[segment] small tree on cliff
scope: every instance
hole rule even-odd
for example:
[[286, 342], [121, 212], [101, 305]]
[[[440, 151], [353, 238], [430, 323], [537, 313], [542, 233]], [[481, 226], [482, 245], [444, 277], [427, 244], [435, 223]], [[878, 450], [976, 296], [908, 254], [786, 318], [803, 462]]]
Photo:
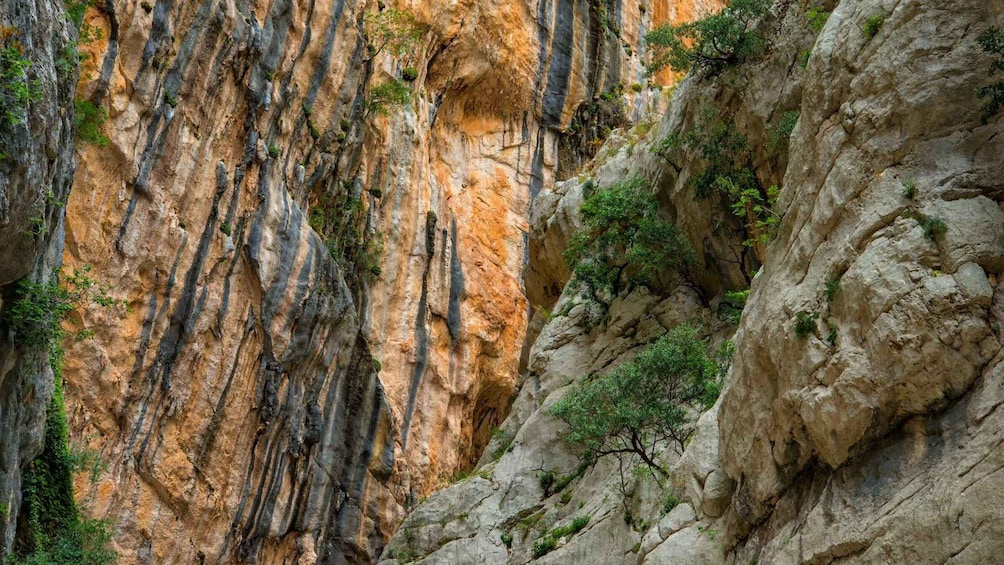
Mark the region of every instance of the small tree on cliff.
[[407, 11], [388, 8], [367, 13], [365, 17], [364, 28], [370, 60], [375, 59], [383, 50], [395, 57], [411, 54], [426, 31], [423, 25], [418, 24], [413, 15]]
[[667, 471], [657, 462], [657, 453], [668, 443], [675, 443], [681, 453], [693, 430], [688, 420], [688, 409], [711, 406], [719, 394], [718, 367], [710, 357], [705, 343], [698, 338], [695, 327], [684, 325], [676, 328], [646, 348], [634, 361], [620, 365], [607, 374], [582, 384], [551, 407], [550, 414], [565, 422], [569, 427], [565, 440], [583, 447], [595, 457], [612, 455], [620, 459], [637, 457], [658, 476], [667, 477]]
[[634, 178], [599, 190], [589, 196], [582, 205], [583, 228], [574, 235], [564, 255], [565, 260], [574, 273], [575, 281], [587, 284], [595, 299], [602, 292], [618, 293], [623, 273], [629, 274], [628, 283], [651, 285], [660, 270], [667, 268], [682, 270], [695, 262], [694, 254], [687, 239], [674, 224], [660, 218], [657, 201], [646, 183], [642, 178]]
[[766, 11], [770, 4], [770, 0], [733, 0], [730, 4], [718, 12], [696, 21], [675, 25], [665, 24], [646, 34], [645, 41], [650, 50], [650, 59], [645, 68], [649, 74], [654, 74], [668, 67], [677, 72], [684, 72], [694, 69], [712, 75], [727, 67], [739, 64], [761, 51], [765, 42], [763, 36], [754, 30], [755, 23]]

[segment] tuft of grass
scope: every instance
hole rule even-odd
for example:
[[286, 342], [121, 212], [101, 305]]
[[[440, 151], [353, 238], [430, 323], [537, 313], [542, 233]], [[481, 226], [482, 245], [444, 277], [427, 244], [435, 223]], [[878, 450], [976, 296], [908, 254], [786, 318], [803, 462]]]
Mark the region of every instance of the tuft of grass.
[[871, 39], [875, 37], [884, 25], [885, 16], [882, 14], [876, 14], [869, 17], [865, 22], [863, 28], [863, 32], [868, 39]]
[[815, 321], [820, 317], [818, 312], [799, 311], [801, 312], [796, 313], [796, 320], [794, 328], [795, 335], [799, 338], [804, 339], [813, 333], [815, 329]]
[[947, 224], [943, 219], [936, 217], [926, 217], [919, 221], [922, 228], [923, 228], [926, 236], [934, 241], [940, 236], [944, 235], [947, 231]]
[[916, 198], [918, 191], [918, 189], [916, 181], [912, 179], [909, 179], [903, 182], [903, 190], [902, 194], [903, 198], [908, 200], [912, 200]]
[[662, 505], [661, 514], [663, 515], [667, 514], [675, 508], [679, 503], [679, 499], [672, 493], [667, 493]]
[[841, 280], [838, 276], [833, 276], [828, 279], [825, 284], [826, 297], [828, 302], [832, 302], [833, 300], [840, 291], [841, 287]]
[[810, 29], [817, 33], [821, 31], [829, 17], [830, 13], [822, 10], [816, 7], [811, 7], [806, 14], [806, 18], [808, 21]]

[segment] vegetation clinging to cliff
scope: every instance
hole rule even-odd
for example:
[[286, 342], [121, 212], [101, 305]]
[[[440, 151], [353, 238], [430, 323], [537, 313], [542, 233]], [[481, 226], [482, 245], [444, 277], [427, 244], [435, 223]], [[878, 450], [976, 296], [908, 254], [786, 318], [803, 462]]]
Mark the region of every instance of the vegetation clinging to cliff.
[[569, 267], [573, 269], [576, 283], [586, 283], [594, 297], [598, 299], [598, 294], [608, 292], [616, 295], [620, 290], [622, 275], [627, 274], [629, 284], [652, 285], [660, 270], [668, 268], [683, 270], [695, 262], [694, 253], [687, 239], [673, 223], [662, 219], [659, 214], [657, 201], [645, 181], [640, 178], [633, 178], [596, 191], [587, 198], [582, 207], [583, 228], [574, 235], [564, 256]]
[[21, 518], [25, 525], [21, 528], [13, 562], [19, 565], [79, 564], [98, 565], [114, 562], [116, 553], [106, 548], [111, 536], [107, 522], [80, 517], [73, 493], [72, 475], [82, 461], [70, 453], [67, 445], [68, 435], [62, 392], [63, 340], [71, 335], [79, 339], [91, 336], [88, 331], [69, 332], [62, 325], [72, 311], [90, 301], [108, 308], [125, 305], [109, 296], [108, 290], [89, 277], [89, 266], [62, 276], [62, 282], [56, 279], [42, 284], [22, 279], [18, 286], [18, 297], [5, 313], [5, 320], [13, 333], [15, 343], [23, 347], [46, 352], [54, 375], [54, 392], [46, 414], [44, 448], [42, 454], [31, 462], [24, 476]]
[[[1004, 30], [993, 25], [978, 39], [984, 51], [996, 57], [991, 64], [990, 71], [991, 76], [999, 72], [1004, 72]], [[985, 100], [983, 108], [982, 122], [984, 125], [1004, 108], [1004, 80], [981, 88], [977, 92], [978, 97]]]
[[24, 46], [16, 37], [19, 33], [16, 28], [0, 26], [0, 118], [5, 125], [15, 126], [24, 121], [24, 113], [29, 103], [38, 100], [42, 94], [37, 81], [28, 78], [27, 71], [31, 65], [30, 61], [26, 58]]
[[765, 13], [770, 4], [769, 0], [733, 0], [731, 4], [716, 13], [699, 20], [675, 25], [665, 24], [646, 34], [645, 41], [650, 48], [651, 57], [645, 68], [650, 75], [667, 68], [677, 72], [685, 72], [693, 69], [703, 73], [714, 74], [727, 67], [739, 64], [760, 52], [765, 44], [763, 36], [754, 29], [755, 22]]
[[710, 407], [719, 394], [718, 367], [709, 355], [706, 344], [698, 338], [696, 329], [689, 326], [679, 326], [646, 348], [634, 361], [620, 365], [609, 373], [583, 384], [566, 395], [550, 409], [550, 413], [570, 426], [564, 440], [582, 446], [595, 457], [638, 458], [649, 468], [663, 477], [668, 475], [656, 456], [667, 443], [675, 443], [681, 450], [692, 432], [687, 412], [695, 406]]

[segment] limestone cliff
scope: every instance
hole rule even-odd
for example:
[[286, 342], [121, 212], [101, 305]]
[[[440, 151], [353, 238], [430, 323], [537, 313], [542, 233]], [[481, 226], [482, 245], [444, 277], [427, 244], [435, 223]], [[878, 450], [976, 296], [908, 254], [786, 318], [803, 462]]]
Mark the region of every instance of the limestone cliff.
[[[368, 562], [379, 554], [409, 507], [460, 469], [473, 465], [497, 424], [506, 416], [516, 383], [528, 309], [520, 274], [526, 260], [528, 202], [556, 177], [560, 132], [604, 93], [625, 97], [636, 115], [659, 104], [658, 89], [618, 87], [642, 82], [640, 37], [655, 23], [691, 17], [707, 3], [492, 0], [480, 2], [275, 1], [132, 2], [111, 0], [90, 7], [86, 22], [104, 33], [84, 48], [89, 56], [77, 96], [108, 110], [107, 145], [83, 145], [68, 211], [65, 260], [73, 266], [86, 265], [131, 308], [120, 316], [94, 307], [81, 314], [95, 339], [73, 344], [66, 368], [69, 421], [75, 446], [96, 452], [106, 467], [77, 478], [78, 496], [91, 514], [112, 520], [114, 545], [123, 562]], [[380, 10], [396, 8], [412, 15], [421, 38], [399, 57], [372, 49], [367, 21]], [[376, 87], [399, 79], [411, 85], [407, 103], [378, 111], [372, 102]], [[577, 143], [564, 151], [577, 159]], [[601, 137], [606, 126], [590, 121]]]
[[[0, 306], [6, 310], [18, 299], [18, 280], [46, 283], [52, 279], [62, 260], [64, 204], [73, 179], [73, 89], [77, 72], [73, 65], [59, 65], [65, 54], [62, 47], [76, 36], [61, 2], [44, 0], [26, 4], [17, 0], [0, 2], [0, 49], [4, 50], [0, 97], [0, 228]], [[42, 451], [46, 411], [53, 392], [53, 376], [45, 345], [26, 343], [13, 336], [6, 315], [0, 322], [3, 336], [0, 340], [0, 560], [13, 546], [21, 503], [22, 474], [33, 459]], [[11, 93], [19, 87], [33, 95], [17, 97]], [[13, 59], [26, 64], [23, 72], [13, 63]]]
[[[763, 54], [715, 77], [690, 76], [677, 88], [661, 121], [640, 139], [637, 130], [610, 138], [585, 176], [600, 186], [634, 175], [643, 176], [657, 192], [665, 213], [679, 224], [700, 254], [701, 273], [695, 282], [658, 295], [640, 289], [616, 298], [605, 312], [565, 286], [529, 354], [527, 378], [501, 431], [485, 451], [476, 475], [436, 493], [410, 514], [384, 553], [388, 563], [614, 563], [677, 564], [772, 563], [995, 563], [1004, 549], [1000, 436], [1004, 429], [1001, 344], [1004, 214], [1002, 210], [1001, 117], [982, 123], [978, 89], [988, 84], [991, 60], [980, 48], [976, 38], [1004, 20], [1004, 2], [844, 0], [815, 3], [775, 2], [757, 25], [768, 41]], [[579, 467], [578, 452], [559, 440], [564, 427], [545, 410], [584, 377], [630, 358], [639, 347], [683, 320], [701, 320], [714, 343], [734, 334], [735, 350], [719, 404], [701, 416], [683, 456], [663, 453], [672, 468], [670, 490], [682, 503], [661, 513], [663, 492], [649, 477], [630, 477], [626, 493], [618, 488], [618, 468], [602, 458], [594, 467]], [[668, 152], [659, 141], [697, 128], [707, 106], [726, 117], [750, 143], [752, 164], [761, 185], [779, 184], [779, 229], [766, 246], [745, 247], [717, 201], [696, 200], [689, 180], [707, 166], [698, 151], [680, 145]], [[571, 179], [538, 199], [531, 217], [531, 266], [546, 288], [534, 300], [549, 307], [568, 278], [560, 256], [575, 229], [586, 183]], [[752, 273], [750, 297], [736, 329], [720, 304], [722, 290], [741, 288]], [[534, 543], [586, 516], [586, 526], [538, 552]], [[785, 115], [798, 115], [786, 150], [779, 150], [774, 136]], [[553, 469], [564, 484], [556, 493], [543, 478]]]

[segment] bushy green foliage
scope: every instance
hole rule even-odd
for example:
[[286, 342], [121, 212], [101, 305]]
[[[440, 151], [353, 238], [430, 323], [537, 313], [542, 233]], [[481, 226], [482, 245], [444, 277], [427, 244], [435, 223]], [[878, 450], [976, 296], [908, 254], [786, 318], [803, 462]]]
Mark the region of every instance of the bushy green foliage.
[[350, 182], [344, 186], [344, 191], [324, 195], [312, 206], [308, 220], [310, 227], [323, 238], [330, 255], [337, 261], [352, 264], [359, 273], [373, 277], [381, 275], [381, 262], [384, 246], [382, 234], [375, 232], [366, 233], [358, 227], [363, 223], [365, 212], [361, 199], [350, 196], [352, 187]]
[[748, 299], [750, 291], [748, 288], [740, 291], [726, 291], [722, 298], [719, 310], [723, 315], [725, 319], [734, 324], [738, 324]]
[[775, 154], [783, 150], [787, 150], [790, 137], [798, 121], [800, 114], [800, 110], [793, 110], [784, 113], [775, 125], [768, 126], [768, 138], [767, 143], [769, 151]]
[[101, 129], [108, 116], [107, 112], [102, 106], [97, 106], [88, 100], [78, 99], [75, 102], [75, 115], [74, 119], [76, 136], [81, 141], [102, 146], [108, 145], [109, 139], [102, 133]]
[[815, 331], [815, 322], [819, 317], [819, 312], [800, 311], [796, 313], [796, 319], [794, 329], [796, 336], [800, 338], [805, 339]]
[[418, 24], [412, 13], [405, 10], [387, 8], [367, 13], [365, 19], [364, 27], [370, 59], [374, 58], [380, 53], [385, 51], [396, 58], [414, 52], [426, 30], [422, 25]]
[[694, 69], [705, 74], [714, 74], [728, 67], [737, 65], [758, 54], [765, 45], [764, 37], [754, 29], [755, 23], [766, 11], [770, 4], [769, 0], [735, 0], [718, 12], [696, 21], [674, 25], [665, 24], [646, 34], [645, 41], [652, 55], [646, 66], [647, 73], [652, 74], [668, 67], [677, 72], [685, 72]]
[[870, 39], [875, 37], [884, 25], [885, 17], [883, 14], [876, 14], [869, 17], [865, 22], [863, 28], [863, 34]]
[[43, 453], [31, 462], [23, 478], [22, 489], [23, 498], [22, 511], [31, 535], [21, 540], [11, 559], [11, 565], [103, 565], [115, 562], [116, 552], [107, 548], [112, 536], [109, 522], [85, 518], [79, 515], [73, 495], [72, 474], [76, 466], [74, 459], [67, 446], [68, 436], [61, 381], [57, 376], [55, 390], [47, 412]]
[[15, 126], [25, 121], [25, 112], [29, 104], [40, 99], [41, 93], [39, 82], [29, 78], [28, 73], [31, 63], [26, 56], [24, 46], [17, 38], [19, 32], [16, 28], [0, 26], [0, 121], [9, 126]]
[[[991, 76], [998, 72], [1004, 72], [1004, 30], [993, 25], [977, 39], [985, 52], [995, 57], [991, 64], [989, 72]], [[996, 83], [979, 88], [976, 93], [981, 100], [985, 100], [981, 120], [984, 125], [1004, 108], [1004, 80]]]
[[557, 540], [549, 536], [545, 536], [533, 542], [531, 553], [534, 558], [538, 558], [542, 557], [551, 551], [556, 547]]
[[406, 81], [412, 82], [418, 79], [419, 73], [417, 69], [413, 67], [406, 67], [402, 72], [402, 79]]
[[587, 526], [590, 520], [590, 516], [578, 516], [568, 525], [555, 528], [545, 534], [532, 545], [532, 554], [534, 558], [539, 558], [545, 555], [554, 549], [557, 543], [562, 537], [575, 535]]
[[[694, 191], [695, 199], [705, 199], [716, 193], [726, 196], [730, 212], [743, 219], [750, 237], [743, 243], [747, 246], [765, 244], [775, 233], [781, 217], [775, 208], [780, 191], [778, 186], [763, 188], [753, 170], [752, 156], [746, 137], [737, 131], [732, 116], [719, 117], [716, 109], [709, 105], [702, 105], [700, 113], [693, 127], [682, 135], [670, 134], [654, 147], [654, 151], [669, 160], [674, 151], [683, 148], [698, 153], [705, 165], [701, 171], [690, 176], [687, 183]], [[797, 120], [797, 112], [788, 112], [781, 119], [777, 128], [779, 138], [786, 141]]]
[[[32, 348], [49, 351], [51, 355], [61, 354], [61, 340], [71, 334], [61, 325], [71, 312], [80, 306], [90, 302], [106, 307], [114, 307], [124, 304], [108, 296], [109, 288], [99, 284], [89, 276], [90, 267], [86, 266], [81, 269], [75, 269], [72, 274], [62, 274], [62, 285], [57, 279], [43, 284], [24, 279], [20, 281], [16, 290], [17, 298], [6, 312], [5, 317], [13, 334], [15, 343]], [[59, 359], [53, 359], [57, 369]]]
[[[15, 342], [21, 346], [47, 352], [54, 375], [54, 394], [47, 409], [43, 453], [29, 464], [22, 483], [22, 510], [27, 529], [20, 537], [11, 562], [16, 565], [66, 565], [70, 564], [101, 565], [115, 561], [115, 552], [106, 549], [111, 535], [109, 523], [84, 518], [79, 515], [73, 495], [72, 474], [89, 461], [89, 457], [72, 454], [67, 445], [67, 425], [64, 407], [61, 373], [64, 356], [61, 341], [72, 333], [62, 326], [71, 311], [88, 301], [107, 307], [123, 305], [107, 295], [108, 288], [100, 285], [88, 276], [90, 268], [84, 267], [53, 281], [41, 284], [24, 279], [18, 283], [16, 298], [4, 315]], [[76, 337], [84, 337], [90, 334], [81, 330]]]
[[373, 88], [370, 92], [364, 103], [364, 112], [367, 117], [373, 114], [388, 115], [391, 109], [407, 105], [411, 100], [411, 90], [404, 82], [395, 79], [391, 79]]
[[942, 219], [937, 217], [927, 216], [920, 220], [920, 224], [928, 238], [934, 240], [943, 235], [947, 232], [947, 223]]
[[841, 280], [839, 276], [834, 276], [827, 279], [825, 286], [826, 297], [828, 302], [832, 302], [840, 291], [841, 287]]
[[909, 179], [903, 182], [903, 190], [902, 194], [905, 199], [911, 200], [915, 199], [917, 195], [917, 191], [918, 187], [916, 181], [912, 179]]
[[576, 283], [587, 283], [595, 298], [601, 293], [607, 292], [615, 294], [620, 291], [622, 275], [627, 274], [629, 284], [651, 285], [660, 271], [668, 268], [682, 271], [695, 262], [694, 254], [687, 239], [673, 223], [662, 219], [659, 214], [658, 205], [646, 182], [638, 177], [592, 192], [582, 205], [583, 228], [574, 235], [563, 256], [570, 268], [574, 270]]
[[688, 410], [696, 406], [709, 407], [718, 394], [718, 368], [709, 356], [706, 344], [697, 337], [697, 330], [689, 326], [679, 326], [646, 348], [634, 361], [620, 365], [607, 374], [581, 384], [549, 409], [550, 414], [566, 423], [570, 428], [563, 437], [566, 441], [580, 445], [594, 456], [639, 457], [644, 464], [663, 477], [667, 473], [656, 460], [658, 451], [667, 442], [673, 441], [681, 451], [692, 431], [688, 418]]
[[661, 510], [661, 514], [663, 515], [667, 514], [676, 507], [679, 503], [679, 499], [671, 492], [666, 494], [663, 503]]
[[694, 189], [696, 199], [706, 199], [720, 186], [719, 178], [728, 179], [731, 183], [743, 188], [758, 186], [756, 178], [752, 171], [752, 158], [746, 137], [737, 131], [732, 116], [719, 118], [717, 109], [709, 104], [702, 104], [695, 125], [682, 135], [670, 134], [653, 147], [653, 151], [668, 159], [672, 152], [682, 148], [697, 152], [703, 161], [705, 166], [703, 170], [691, 176], [687, 184]]
[[810, 7], [806, 13], [806, 18], [809, 24], [810, 29], [817, 33], [821, 31], [829, 17], [830, 13], [822, 10], [816, 7]]
[[780, 191], [778, 186], [774, 185], [768, 188], [765, 197], [757, 185], [744, 187], [735, 184], [729, 179], [725, 177], [719, 177], [721, 188], [728, 196], [731, 202], [731, 207], [734, 214], [745, 221], [751, 236], [742, 243], [747, 246], [763, 245], [769, 242], [774, 236], [780, 223], [781, 215], [775, 210]]

